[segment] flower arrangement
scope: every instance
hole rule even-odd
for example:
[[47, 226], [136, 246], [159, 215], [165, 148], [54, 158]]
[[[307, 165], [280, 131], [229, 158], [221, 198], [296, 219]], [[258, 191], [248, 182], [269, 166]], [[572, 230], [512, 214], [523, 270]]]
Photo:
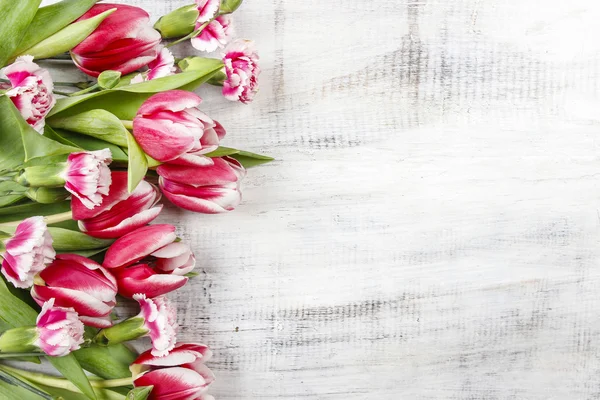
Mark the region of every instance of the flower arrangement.
[[[231, 211], [241, 202], [241, 184], [247, 169], [271, 161], [270, 157], [222, 146], [227, 127], [200, 110], [202, 99], [192, 91], [204, 84], [217, 86], [227, 100], [250, 104], [258, 92], [259, 58], [251, 40], [234, 40], [233, 17], [242, 0], [200, 0], [162, 16], [153, 27], [148, 13], [139, 7], [86, 0], [66, 0], [41, 8], [41, 0], [0, 0], [0, 65], [3, 69], [0, 85], [0, 195], [0, 398], [47, 399], [131, 399], [214, 400], [207, 390], [215, 378], [206, 364], [213, 354], [205, 344], [177, 342], [177, 311], [167, 296], [194, 278], [195, 257], [192, 249], [178, 238], [175, 225], [153, 223], [167, 202], [191, 212], [213, 214]], [[38, 60], [69, 60], [89, 77], [89, 81], [74, 83], [56, 82]], [[198, 52], [222, 51], [221, 58], [192, 55], [178, 60], [168, 49], [188, 39]], [[140, 313], [122, 319], [113, 312], [119, 301], [134, 301]], [[38, 363], [45, 358], [57, 370], [53, 375], [33, 372], [27, 363]], [[148, 337], [152, 347], [138, 355], [127, 343]]]

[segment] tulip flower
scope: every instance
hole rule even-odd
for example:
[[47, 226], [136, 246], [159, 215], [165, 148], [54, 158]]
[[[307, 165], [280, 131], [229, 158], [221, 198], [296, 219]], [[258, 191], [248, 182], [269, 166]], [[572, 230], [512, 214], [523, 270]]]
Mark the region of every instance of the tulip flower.
[[31, 293], [34, 300], [40, 305], [54, 297], [57, 305], [63, 307], [72, 307], [78, 312], [80, 320], [87, 325], [101, 328], [111, 326], [110, 314], [116, 303], [117, 285], [115, 278], [99, 264], [87, 258], [73, 254], [61, 254], [56, 257], [56, 260], [40, 273], [36, 278]]
[[157, 171], [160, 176], [159, 185], [164, 195], [174, 204], [182, 208], [192, 211], [210, 214], [226, 212], [234, 209], [241, 201], [240, 183], [245, 175], [245, 168], [236, 160], [229, 157], [213, 158], [213, 165], [194, 168], [169, 164], [164, 164], [158, 167]]
[[215, 399], [206, 393], [209, 387], [215, 379], [214, 374], [204, 363], [211, 359], [212, 353], [207, 346], [200, 344], [185, 344], [177, 345], [167, 356], [159, 357], [153, 355], [151, 351], [147, 351], [139, 356], [130, 367], [134, 380], [134, 387], [154, 386], [147, 400], [169, 399], [176, 400], [202, 399], [206, 400]]
[[53, 261], [56, 254], [52, 246], [53, 240], [48, 231], [45, 223], [43, 217], [38, 216], [26, 219], [18, 225], [14, 234], [2, 243], [4, 250], [0, 253], [3, 259], [1, 271], [5, 278], [17, 288], [28, 288], [33, 285], [34, 277]]
[[12, 64], [7, 67], [4, 72], [11, 84], [0, 84], [0, 88], [8, 91], [4, 94], [9, 97], [25, 120], [38, 132], [42, 134], [45, 124], [45, 118], [55, 104], [56, 99], [53, 93], [54, 86], [50, 73], [33, 62], [33, 56], [21, 56]]
[[56, 357], [66, 356], [73, 351], [78, 350], [84, 341], [84, 326], [74, 309], [55, 306], [55, 299], [51, 299], [42, 304], [42, 309], [37, 319], [36, 326], [28, 327], [21, 327], [8, 330], [0, 337], [0, 352], [9, 353], [22, 353], [42, 350], [45, 354]]
[[145, 81], [149, 81], [160, 78], [172, 75], [176, 72], [177, 68], [175, 66], [175, 59], [172, 53], [166, 48], [162, 48], [160, 51], [158, 56], [155, 60], [148, 64], [148, 71], [137, 75], [132, 79], [130, 83], [133, 84], [141, 83]]
[[196, 30], [201, 30], [199, 35], [191, 39], [191, 43], [194, 48], [200, 51], [208, 52], [212, 52], [226, 45], [233, 34], [232, 18], [228, 15], [223, 15], [216, 18], [203, 27], [203, 23], [198, 22], [196, 26]]
[[71, 153], [65, 163], [58, 163], [32, 166], [24, 168], [20, 175], [16, 177], [16, 181], [23, 186], [36, 187], [63, 187], [82, 202], [84, 206], [91, 209], [102, 203], [103, 197], [108, 194], [111, 181], [111, 174], [108, 165], [111, 161], [111, 153], [109, 149], [103, 150]]
[[107, 251], [103, 265], [114, 273], [118, 281], [119, 293], [126, 297], [131, 297], [137, 293], [143, 293], [150, 297], [154, 297], [168, 293], [185, 285], [188, 279], [185, 275], [193, 270], [195, 266], [195, 258], [189, 246], [181, 242], [176, 241], [175, 227], [171, 225], [159, 224], [140, 228], [122, 237], [113, 243]]
[[225, 67], [226, 78], [223, 84], [223, 94], [228, 100], [235, 101], [239, 101], [245, 104], [250, 103], [258, 91], [258, 77], [261, 71], [258, 63], [259, 57], [254, 48], [254, 42], [246, 40], [236, 40], [227, 47], [223, 60]]
[[166, 356], [174, 348], [176, 341], [176, 334], [178, 327], [176, 320], [176, 310], [166, 298], [162, 297], [151, 299], [142, 294], [137, 294], [132, 297], [139, 303], [141, 310], [138, 315], [121, 322], [109, 328], [104, 329], [99, 332], [95, 339], [96, 342], [102, 345], [107, 345], [116, 344], [144, 337], [150, 337], [153, 347], [151, 351], [152, 355], [160, 357]]
[[221, 125], [211, 119], [196, 107], [203, 101], [200, 97], [190, 92], [178, 90], [173, 90], [153, 95], [140, 108], [133, 122], [133, 134], [136, 140], [145, 152], [158, 161], [189, 165], [208, 165], [213, 162], [203, 155], [217, 149], [220, 141], [224, 136], [225, 132]]
[[87, 208], [79, 198], [73, 196], [71, 204], [73, 219], [79, 221], [80, 230], [91, 236], [99, 238], [118, 238], [141, 227], [146, 225], [157, 217], [162, 209], [162, 205], [156, 205], [160, 199], [160, 193], [155, 186], [143, 180], [132, 193], [128, 193], [128, 173], [124, 171], [112, 171], [111, 176], [111, 184], [108, 194], [104, 197], [101, 205], [92, 209]]
[[160, 33], [150, 26], [150, 18], [147, 12], [140, 8], [126, 5], [102, 3], [94, 6], [78, 20], [83, 20], [91, 18], [105, 11], [115, 8], [118, 9], [106, 18], [95, 31], [71, 51], [72, 58], [76, 65], [85, 73], [96, 78], [102, 72], [108, 70], [118, 71], [125, 75], [137, 70], [153, 61], [157, 58], [161, 39]]

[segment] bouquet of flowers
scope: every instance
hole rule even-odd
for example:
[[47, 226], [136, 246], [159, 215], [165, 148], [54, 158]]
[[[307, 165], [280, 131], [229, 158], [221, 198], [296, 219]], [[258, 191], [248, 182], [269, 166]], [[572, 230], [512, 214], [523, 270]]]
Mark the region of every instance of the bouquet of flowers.
[[[202, 99], [192, 91], [204, 84], [218, 86], [226, 99], [250, 104], [258, 90], [259, 60], [252, 41], [232, 39], [232, 14], [243, 0], [200, 0], [165, 15], [152, 27], [148, 13], [139, 7], [86, 0], [66, 0], [41, 8], [41, 0], [0, 0], [0, 67], [4, 67], [0, 84], [0, 239], [0, 399], [130, 399], [213, 400], [207, 392], [215, 377], [205, 364], [212, 355], [207, 345], [196, 343], [178, 343], [176, 309], [166, 296], [194, 278], [195, 257], [189, 246], [178, 238], [175, 225], [152, 223], [163, 209], [162, 199], [191, 212], [220, 213], [233, 210], [241, 200], [240, 184], [247, 169], [273, 160], [267, 156], [221, 146], [227, 128], [200, 110]], [[71, 61], [90, 78], [84, 82], [56, 82], [40, 60]], [[192, 55], [177, 60], [169, 48], [188, 39], [199, 54], [220, 50], [221, 58]], [[124, 318], [115, 316], [114, 309], [120, 299], [133, 299], [140, 313]], [[127, 343], [148, 336], [152, 348], [138, 355]], [[41, 363], [45, 358], [56, 372], [43, 374], [30, 363]]]

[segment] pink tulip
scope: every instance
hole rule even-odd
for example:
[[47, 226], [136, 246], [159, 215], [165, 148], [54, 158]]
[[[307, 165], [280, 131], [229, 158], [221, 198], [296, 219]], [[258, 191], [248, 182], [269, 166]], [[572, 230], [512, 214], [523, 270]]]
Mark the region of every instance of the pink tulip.
[[95, 5], [78, 20], [83, 20], [91, 18], [105, 11], [115, 8], [118, 9], [106, 18], [95, 31], [71, 51], [72, 57], [76, 65], [85, 73], [96, 78], [102, 72], [108, 70], [118, 71], [125, 75], [137, 70], [153, 61], [157, 58], [161, 39], [160, 33], [151, 27], [149, 14], [141, 8], [126, 5], [105, 3]]
[[245, 168], [236, 160], [229, 157], [213, 158], [213, 165], [202, 167], [192, 167], [164, 164], [158, 167], [157, 171], [160, 176], [159, 185], [164, 195], [174, 204], [182, 208], [192, 211], [209, 214], [220, 213], [233, 210], [241, 201], [240, 183], [245, 175]]
[[246, 104], [252, 101], [255, 95], [258, 91], [258, 77], [261, 71], [258, 63], [259, 57], [254, 48], [254, 42], [245, 40], [236, 40], [227, 47], [223, 60], [227, 77], [223, 85], [223, 94], [228, 100], [235, 101], [239, 101]]
[[220, 5], [220, 0], [195, 0], [199, 13], [198, 17], [197, 22], [201, 24], [210, 21], [216, 14], [219, 9]]
[[[203, 29], [199, 35], [191, 39], [191, 43], [194, 48], [200, 51], [209, 52], [213, 52], [219, 48], [223, 48], [228, 42], [233, 34], [232, 19], [230, 15], [222, 15], [213, 20]], [[195, 29], [198, 30], [203, 24], [203, 23], [198, 22]]]
[[131, 366], [135, 386], [155, 386], [147, 399], [152, 400], [165, 399], [178, 400], [208, 400], [214, 398], [206, 393], [209, 387], [215, 379], [214, 374], [204, 363], [210, 359], [212, 354], [207, 346], [199, 344], [179, 344], [165, 357], [156, 357], [149, 351], [142, 354]]
[[56, 99], [53, 93], [54, 86], [50, 73], [33, 62], [33, 56], [21, 56], [12, 64], [7, 67], [4, 72], [11, 84], [0, 84], [0, 89], [7, 90], [6, 95], [10, 98], [25, 120], [38, 132], [43, 133], [45, 122], [45, 118], [55, 104]]
[[120, 238], [111, 245], [105, 256], [104, 267], [112, 270], [118, 280], [119, 293], [126, 297], [131, 297], [137, 293], [142, 293], [150, 297], [154, 297], [168, 293], [185, 285], [188, 279], [185, 275], [193, 270], [195, 266], [195, 257], [188, 245], [176, 241], [175, 226], [158, 224], [140, 228]]
[[157, 217], [162, 209], [162, 205], [155, 206], [160, 199], [160, 193], [156, 187], [143, 180], [132, 193], [128, 193], [128, 173], [124, 171], [113, 171], [109, 192], [103, 199], [101, 205], [92, 209], [87, 208], [78, 197], [73, 197], [71, 201], [71, 207], [73, 215], [73, 219], [79, 221], [79, 229], [91, 236], [99, 238], [117, 238], [146, 225]]
[[67, 308], [54, 306], [55, 300], [56, 299], [52, 298], [42, 304], [42, 309], [37, 319], [37, 328], [38, 337], [34, 344], [48, 355], [56, 357], [66, 356], [73, 351], [78, 350], [84, 341], [84, 324], [79, 320], [77, 312], [72, 308]]
[[197, 108], [203, 100], [192, 92], [173, 90], [157, 94], [151, 97], [141, 106], [133, 123], [133, 134], [144, 151], [158, 161], [189, 165], [211, 165], [211, 160], [203, 155], [218, 148], [220, 139], [224, 136], [225, 132], [221, 125], [211, 119]]
[[148, 331], [147, 335], [151, 338], [153, 348], [151, 351], [152, 355], [160, 357], [165, 356], [174, 348], [176, 341], [176, 334], [178, 327], [176, 320], [176, 310], [168, 300], [164, 297], [149, 299], [143, 294], [137, 294], [132, 297], [139, 303], [141, 310], [138, 316], [144, 319], [144, 328]]
[[53, 261], [56, 254], [52, 246], [53, 240], [48, 231], [45, 223], [43, 217], [38, 216], [26, 219], [18, 225], [14, 235], [4, 242], [4, 251], [2, 255], [3, 260], [1, 271], [7, 280], [13, 284], [16, 288], [27, 288], [32, 286], [35, 275], [42, 271], [47, 265]]
[[65, 181], [65, 189], [78, 198], [85, 207], [92, 209], [102, 203], [103, 196], [108, 195], [111, 182], [111, 174], [108, 165], [111, 161], [112, 154], [108, 148], [104, 150], [72, 153], [68, 156], [67, 167], [63, 177]]
[[130, 83], [133, 84], [141, 83], [145, 81], [149, 81], [175, 74], [177, 67], [175, 67], [175, 59], [172, 53], [168, 49], [163, 47], [160, 51], [158, 56], [155, 60], [148, 64], [148, 71], [137, 75], [132, 79]]
[[56, 260], [39, 274], [39, 282], [36, 280], [31, 292], [33, 299], [40, 305], [52, 298], [56, 299], [56, 305], [63, 307], [72, 307], [78, 312], [81, 321], [87, 325], [101, 328], [111, 326], [110, 314], [116, 303], [117, 285], [115, 278], [96, 262], [81, 256], [72, 254], [62, 254], [57, 256]]

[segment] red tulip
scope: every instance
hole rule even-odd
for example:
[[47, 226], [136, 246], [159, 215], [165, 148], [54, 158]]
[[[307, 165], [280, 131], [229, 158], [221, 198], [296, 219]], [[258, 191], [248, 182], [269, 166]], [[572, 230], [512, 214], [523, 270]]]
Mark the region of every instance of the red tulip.
[[156, 187], [145, 181], [141, 181], [133, 192], [129, 194], [127, 185], [128, 173], [124, 171], [112, 171], [112, 182], [110, 186], [108, 195], [104, 197], [101, 205], [92, 209], [87, 208], [76, 196], [72, 198], [71, 205], [73, 219], [79, 221], [79, 228], [88, 235], [99, 238], [118, 238], [138, 228], [146, 225], [157, 217], [162, 209], [162, 205], [155, 206], [160, 198], [160, 193]]
[[168, 164], [164, 164], [158, 167], [157, 171], [160, 176], [159, 185], [164, 195], [174, 204], [185, 209], [197, 212], [210, 214], [226, 212], [234, 209], [241, 201], [240, 183], [245, 174], [245, 168], [236, 160], [229, 157], [213, 158], [213, 165], [201, 167], [191, 167]]
[[105, 3], [95, 5], [78, 20], [83, 20], [91, 18], [106, 11], [114, 8], [118, 9], [106, 18], [95, 31], [71, 51], [72, 57], [75, 63], [82, 71], [91, 76], [96, 77], [102, 72], [108, 70], [118, 71], [125, 75], [135, 71], [148, 64], [157, 58], [161, 39], [161, 34], [151, 26], [148, 13], [140, 8], [126, 5]]
[[56, 306], [69, 308], [73, 308], [79, 315], [80, 320], [87, 325], [101, 328], [111, 326], [110, 314], [116, 303], [117, 285], [115, 278], [96, 262], [81, 256], [72, 254], [62, 254], [57, 256], [55, 261], [43, 270], [35, 280], [31, 293], [34, 300], [40, 305], [54, 297]]
[[212, 396], [205, 394], [215, 378], [214, 374], [204, 363], [211, 358], [212, 353], [207, 346], [200, 344], [179, 344], [167, 356], [161, 357], [154, 356], [148, 351], [139, 356], [130, 367], [134, 377], [134, 383], [135, 387], [146, 386], [155, 386], [147, 399], [151, 400], [165, 399], [176, 400], [210, 400]]
[[175, 227], [171, 225], [159, 224], [140, 228], [124, 236], [113, 243], [107, 251], [103, 265], [112, 270], [117, 279], [120, 294], [126, 297], [133, 297], [134, 294], [141, 293], [145, 294], [149, 297], [154, 297], [162, 295], [182, 287], [189, 279], [184, 276], [195, 268], [195, 258], [188, 245], [176, 241]]
[[213, 120], [197, 108], [203, 100], [192, 92], [173, 90], [154, 95], [147, 100], [139, 109], [133, 124], [133, 134], [144, 151], [158, 161], [189, 165], [211, 165], [211, 159], [202, 155], [218, 149], [220, 139], [226, 134], [220, 124]]

